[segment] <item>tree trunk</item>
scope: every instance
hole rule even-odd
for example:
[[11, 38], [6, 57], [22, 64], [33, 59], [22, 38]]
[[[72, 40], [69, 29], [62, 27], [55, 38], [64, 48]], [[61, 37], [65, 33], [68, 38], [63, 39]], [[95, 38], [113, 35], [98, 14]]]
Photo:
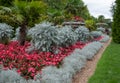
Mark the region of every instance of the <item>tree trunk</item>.
[[27, 27], [26, 26], [26, 22], [23, 22], [20, 26], [20, 45], [24, 46], [23, 45], [25, 44], [26, 38], [26, 31]]

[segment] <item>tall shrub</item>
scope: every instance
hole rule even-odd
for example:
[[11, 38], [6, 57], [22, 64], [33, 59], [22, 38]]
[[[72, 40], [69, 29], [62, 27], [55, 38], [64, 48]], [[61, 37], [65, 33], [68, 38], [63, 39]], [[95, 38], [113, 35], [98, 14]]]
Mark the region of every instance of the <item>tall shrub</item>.
[[120, 13], [120, 0], [116, 0], [115, 4], [116, 2], [116, 6], [114, 7], [116, 7], [114, 11], [113, 19], [113, 23], [112, 32], [113, 41], [117, 43], [120, 43], [120, 15], [119, 17]]

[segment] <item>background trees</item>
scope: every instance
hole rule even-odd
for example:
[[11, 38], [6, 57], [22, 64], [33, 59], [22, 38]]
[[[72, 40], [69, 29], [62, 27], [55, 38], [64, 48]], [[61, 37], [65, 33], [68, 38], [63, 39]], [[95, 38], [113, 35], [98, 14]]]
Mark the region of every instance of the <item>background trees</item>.
[[116, 2], [114, 3], [116, 3], [113, 17], [113, 24], [112, 31], [113, 41], [117, 43], [120, 43], [120, 16], [119, 18], [120, 10], [120, 0], [116, 0]]
[[[86, 19], [86, 25], [90, 30], [94, 30], [95, 28], [95, 24], [97, 21], [95, 17], [91, 16], [87, 7], [82, 0], [8, 0], [0, 0], [0, 22], [2, 23], [6, 23], [16, 28], [13, 29], [15, 29], [19, 26], [20, 26], [21, 40], [20, 38], [21, 44], [22, 45], [25, 43], [21, 43], [25, 41], [25, 35], [26, 29], [27, 27], [31, 27], [38, 23], [42, 22], [43, 21], [47, 21], [51, 22], [55, 25], [60, 25], [65, 21], [70, 21], [74, 20], [74, 16], [75, 18], [76, 16], [84, 19], [85, 21]], [[102, 14], [98, 19], [99, 22], [103, 22], [105, 18], [104, 17]]]

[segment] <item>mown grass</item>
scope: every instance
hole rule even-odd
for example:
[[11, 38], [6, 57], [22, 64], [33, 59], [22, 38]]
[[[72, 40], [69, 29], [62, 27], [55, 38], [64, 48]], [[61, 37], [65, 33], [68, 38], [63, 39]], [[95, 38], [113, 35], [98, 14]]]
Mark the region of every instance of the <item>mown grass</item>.
[[93, 76], [89, 79], [88, 83], [120, 83], [120, 44], [115, 44], [117, 43], [112, 42], [107, 48], [103, 54], [99, 62], [98, 62], [96, 70]]

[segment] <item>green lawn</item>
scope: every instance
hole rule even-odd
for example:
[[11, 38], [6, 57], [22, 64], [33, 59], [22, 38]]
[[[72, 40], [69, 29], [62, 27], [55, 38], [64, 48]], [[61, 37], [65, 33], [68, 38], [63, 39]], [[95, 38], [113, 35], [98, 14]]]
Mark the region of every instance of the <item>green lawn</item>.
[[96, 71], [95, 72], [93, 76], [89, 79], [88, 83], [120, 83], [120, 44], [115, 44], [117, 43], [112, 42], [107, 48], [103, 54], [103, 55], [97, 65]]

